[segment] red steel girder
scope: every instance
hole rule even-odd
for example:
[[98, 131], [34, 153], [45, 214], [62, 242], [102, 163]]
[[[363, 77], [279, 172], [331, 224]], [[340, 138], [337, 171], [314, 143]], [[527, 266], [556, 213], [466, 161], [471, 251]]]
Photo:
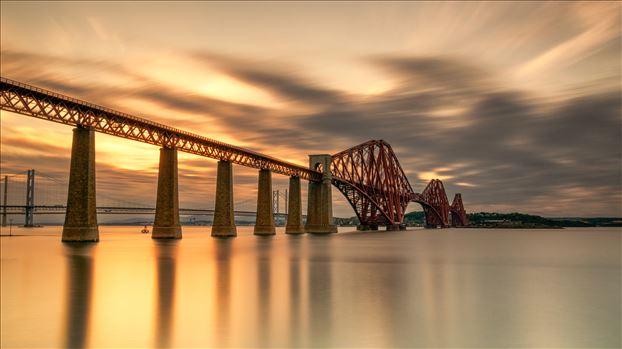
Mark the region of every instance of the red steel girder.
[[460, 226], [464, 226], [470, 224], [464, 208], [461, 195], [460, 193], [456, 193], [454, 199], [450, 208], [451, 214], [451, 223], [453, 227]]
[[449, 227], [449, 214], [450, 208], [444, 187], [442, 182], [437, 179], [432, 179], [421, 194], [421, 200], [428, 205], [424, 205], [425, 214], [427, 227]]
[[443, 184], [439, 179], [432, 180], [421, 194], [415, 193], [409, 183], [390, 145], [382, 140], [371, 140], [333, 155], [331, 165], [332, 182], [344, 195], [353, 208], [362, 225], [395, 225], [403, 223], [405, 211], [409, 202], [417, 202], [423, 207], [426, 219], [426, 227], [448, 227], [450, 209]]
[[322, 174], [307, 168], [252, 151], [200, 136], [192, 133], [100, 106], [43, 89], [4, 78], [0, 78], [0, 109], [46, 120], [73, 126], [90, 128], [95, 131], [162, 147], [175, 147], [181, 151], [259, 169], [267, 169], [280, 174], [299, 177], [303, 179], [314, 181], [321, 181]]
[[355, 211], [360, 222], [365, 225], [391, 225], [403, 223], [406, 208], [414, 193], [390, 145], [382, 140], [371, 140], [333, 155], [331, 165], [331, 173], [333, 177], [333, 184], [344, 194]]

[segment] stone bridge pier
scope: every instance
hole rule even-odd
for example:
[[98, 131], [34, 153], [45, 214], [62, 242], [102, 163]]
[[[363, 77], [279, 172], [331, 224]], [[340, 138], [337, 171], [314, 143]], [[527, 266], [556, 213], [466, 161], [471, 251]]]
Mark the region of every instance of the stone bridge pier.
[[276, 235], [273, 213], [272, 178], [272, 172], [266, 169], [259, 170], [258, 189], [256, 222], [254, 229], [254, 235]]
[[[62, 242], [95, 242], [99, 240], [99, 235], [97, 221], [95, 183], [95, 138], [94, 131], [88, 128], [78, 127], [74, 129], [66, 216], [62, 236]], [[316, 234], [337, 233], [337, 228], [333, 221], [332, 208], [332, 176], [330, 170], [331, 156], [327, 154], [309, 156], [310, 168], [323, 174], [320, 182], [309, 181], [308, 190], [308, 207], [306, 226], [302, 223], [301, 177], [291, 176], [289, 182], [288, 215], [285, 233], [290, 234], [302, 234], [306, 232]], [[180, 222], [178, 188], [178, 165], [177, 148], [165, 146], [160, 149], [156, 209], [152, 233], [152, 239], [182, 239], [182, 230]], [[233, 237], [237, 235], [234, 213], [232, 162], [221, 160], [218, 164], [214, 218], [211, 235], [215, 237]], [[268, 169], [260, 169], [258, 179], [257, 212], [254, 235], [275, 235], [272, 187], [272, 172]]]
[[287, 222], [285, 232], [287, 234], [301, 234], [305, 233], [305, 229], [303, 225], [302, 216], [301, 184], [299, 177], [294, 176], [290, 178], [289, 182], [288, 211]]
[[213, 220], [211, 236], [216, 237], [233, 237], [237, 236], [237, 229], [235, 223], [233, 193], [233, 179], [232, 162], [222, 160], [218, 162], [217, 171], [217, 177], [214, 216]]
[[333, 221], [332, 200], [332, 175], [330, 170], [330, 166], [332, 161], [331, 155], [327, 154], [322, 154], [318, 155], [310, 155], [309, 160], [310, 168], [323, 173], [321, 182], [317, 182], [309, 181], [308, 190], [308, 207], [307, 220], [305, 228], [306, 232], [316, 234], [337, 233], [337, 228]]
[[95, 132], [88, 128], [78, 126], [73, 129], [73, 134], [71, 158], [67, 204], [65, 220], [63, 227], [62, 238], [62, 242], [95, 242], [99, 241], [99, 235], [96, 210], [96, 191], [95, 168]]
[[162, 147], [160, 151], [158, 180], [156, 209], [152, 235], [152, 239], [182, 239], [182, 234], [179, 213], [178, 186], [178, 173], [177, 150], [175, 147]]

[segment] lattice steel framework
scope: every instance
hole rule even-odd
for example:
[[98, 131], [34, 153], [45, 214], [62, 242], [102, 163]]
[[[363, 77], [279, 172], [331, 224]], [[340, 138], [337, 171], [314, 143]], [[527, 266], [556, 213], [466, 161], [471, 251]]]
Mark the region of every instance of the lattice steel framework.
[[450, 208], [444, 187], [442, 182], [437, 179], [432, 179], [421, 194], [421, 200], [427, 204], [423, 206], [424, 209], [427, 227], [449, 227], [449, 214]]
[[[322, 181], [321, 172], [310, 169], [249, 150], [224, 143], [151, 121], [5, 78], [0, 78], [0, 109], [72, 126], [89, 128], [95, 131], [162, 147], [175, 148], [181, 151], [254, 168], [265, 169], [288, 176], [295, 176], [312, 181]], [[407, 205], [411, 200], [420, 204], [424, 207], [427, 226], [448, 226], [448, 217], [450, 209], [442, 182], [438, 180], [432, 180], [420, 195], [413, 191], [390, 145], [382, 140], [371, 140], [332, 156], [331, 166], [332, 182], [345, 196], [354, 209], [361, 223], [369, 225], [393, 225], [402, 223]], [[460, 197], [461, 211], [465, 220], [466, 218]]]
[[181, 151], [220, 160], [224, 160], [244, 166], [261, 169], [267, 169], [277, 173], [289, 176], [297, 176], [303, 179], [314, 181], [321, 181], [321, 174], [308, 168], [284, 161], [246, 149], [234, 146], [141, 118], [66, 96], [47, 90], [4, 78], [0, 78], [0, 109], [42, 119], [78, 127], [90, 128], [95, 131], [159, 146], [170, 148], [175, 147]]
[[456, 193], [454, 198], [452, 204], [450, 208], [451, 214], [451, 222], [452, 226], [464, 226], [470, 224], [464, 208], [461, 195], [460, 193]]
[[333, 183], [346, 197], [354, 209], [361, 223], [365, 225], [371, 225], [402, 224], [406, 208], [414, 193], [390, 145], [382, 140], [372, 140], [336, 154], [332, 156], [331, 171], [333, 178]]
[[355, 211], [361, 224], [373, 226], [402, 224], [407, 205], [411, 202], [416, 202], [423, 206], [426, 219], [426, 227], [448, 227], [449, 205], [442, 181], [436, 179], [431, 181], [421, 194], [414, 192], [397, 159], [390, 145], [382, 140], [372, 140], [341, 152], [332, 156], [331, 171], [333, 178], [332, 182], [344, 195]]

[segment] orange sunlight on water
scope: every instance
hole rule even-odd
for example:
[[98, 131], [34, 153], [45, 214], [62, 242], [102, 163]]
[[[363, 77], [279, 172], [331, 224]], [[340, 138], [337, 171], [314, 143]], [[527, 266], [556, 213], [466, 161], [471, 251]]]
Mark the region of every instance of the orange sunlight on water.
[[1, 237], [2, 347], [414, 347], [547, 346], [617, 347], [620, 343], [620, 231], [615, 229], [517, 230], [510, 231], [467, 229], [421, 230], [367, 233], [345, 232], [329, 236], [286, 236], [280, 227], [274, 237], [260, 238], [252, 235], [252, 227], [238, 227], [239, 237], [227, 240], [210, 238], [209, 227], [184, 227], [183, 241], [154, 241], [138, 227], [101, 227], [101, 242], [93, 245], [62, 244], [59, 240], [60, 227], [12, 228], [13, 237]]

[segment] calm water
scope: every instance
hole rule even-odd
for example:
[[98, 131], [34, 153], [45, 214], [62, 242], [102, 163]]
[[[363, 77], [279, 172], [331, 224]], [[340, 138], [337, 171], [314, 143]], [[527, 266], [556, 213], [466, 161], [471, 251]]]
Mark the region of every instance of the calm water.
[[60, 226], [34, 229], [13, 228], [13, 233], [30, 235], [1, 238], [1, 347], [347, 347], [621, 347], [621, 229], [511, 230], [413, 230], [398, 232], [344, 232], [329, 236], [286, 236], [281, 229], [276, 237], [253, 237], [249, 227], [239, 227], [239, 237], [228, 240], [210, 239], [208, 227], [184, 227], [184, 240], [161, 242], [139, 233], [141, 227], [100, 227], [101, 243], [87, 246], [63, 245], [59, 240]]

